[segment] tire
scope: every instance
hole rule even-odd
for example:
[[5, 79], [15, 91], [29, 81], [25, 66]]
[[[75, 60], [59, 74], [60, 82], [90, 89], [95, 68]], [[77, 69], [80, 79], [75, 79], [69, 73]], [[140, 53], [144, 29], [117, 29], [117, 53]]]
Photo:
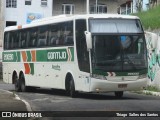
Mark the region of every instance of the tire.
[[119, 92], [115, 92], [115, 96], [118, 98], [122, 98], [123, 96], [123, 91], [117, 91]]
[[20, 78], [19, 82], [20, 84], [20, 88], [22, 92], [26, 92], [27, 90], [27, 86], [26, 88], [24, 76], [25, 75], [21, 75]]
[[20, 92], [21, 91], [19, 79], [18, 78], [16, 74], [13, 79], [14, 83], [15, 89], [16, 92]]
[[69, 81], [68, 80], [68, 85], [66, 91], [67, 89], [67, 93], [70, 97], [75, 98], [77, 96], [77, 92], [75, 90], [75, 86], [73, 78], [71, 77]]

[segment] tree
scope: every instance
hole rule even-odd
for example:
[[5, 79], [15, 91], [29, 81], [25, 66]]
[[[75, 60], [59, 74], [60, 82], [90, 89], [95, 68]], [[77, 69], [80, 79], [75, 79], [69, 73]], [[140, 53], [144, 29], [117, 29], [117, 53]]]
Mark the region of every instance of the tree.
[[143, 11], [142, 10], [143, 0], [136, 0], [136, 8], [137, 12]]
[[149, 0], [149, 8], [152, 8], [157, 5], [157, 0]]

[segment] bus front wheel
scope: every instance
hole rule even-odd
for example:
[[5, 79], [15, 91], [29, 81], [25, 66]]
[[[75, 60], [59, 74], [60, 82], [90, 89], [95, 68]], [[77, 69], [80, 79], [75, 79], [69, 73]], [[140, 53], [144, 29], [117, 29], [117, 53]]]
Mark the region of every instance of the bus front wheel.
[[116, 93], [115, 91], [115, 96], [118, 98], [122, 98], [123, 96], [123, 91], [117, 91]]
[[73, 98], [76, 97], [75, 85], [74, 82], [73, 77], [70, 77], [70, 81], [69, 79], [66, 87], [67, 94]]

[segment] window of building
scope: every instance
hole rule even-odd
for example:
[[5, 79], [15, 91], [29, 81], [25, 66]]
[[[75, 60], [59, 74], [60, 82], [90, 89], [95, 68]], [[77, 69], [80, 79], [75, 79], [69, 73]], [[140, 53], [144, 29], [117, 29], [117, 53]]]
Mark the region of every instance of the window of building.
[[31, 5], [32, 0], [25, 0], [25, 5]]
[[6, 21], [6, 27], [10, 26], [14, 26], [18, 24], [17, 23], [16, 21]]
[[6, 8], [17, 8], [17, 0], [6, 0]]
[[62, 7], [62, 13], [65, 14], [74, 14], [74, 5], [72, 4], [63, 4]]
[[47, 6], [47, 0], [41, 0], [41, 6]]
[[[107, 6], [103, 4], [99, 4], [97, 5], [91, 5], [90, 8], [90, 13], [92, 14], [96, 14], [97, 13], [98, 14], [107, 13]], [[97, 7], [96, 8], [96, 6], [97, 6]]]

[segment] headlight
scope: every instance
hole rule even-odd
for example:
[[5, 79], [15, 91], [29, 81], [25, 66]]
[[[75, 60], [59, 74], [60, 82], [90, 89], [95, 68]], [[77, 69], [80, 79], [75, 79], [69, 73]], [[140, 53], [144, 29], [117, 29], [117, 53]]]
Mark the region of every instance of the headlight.
[[92, 77], [97, 79], [106, 80], [108, 79], [104, 76], [102, 75], [93, 74]]
[[139, 75], [138, 79], [140, 79], [147, 78], [147, 74], [141, 74], [143, 75]]

